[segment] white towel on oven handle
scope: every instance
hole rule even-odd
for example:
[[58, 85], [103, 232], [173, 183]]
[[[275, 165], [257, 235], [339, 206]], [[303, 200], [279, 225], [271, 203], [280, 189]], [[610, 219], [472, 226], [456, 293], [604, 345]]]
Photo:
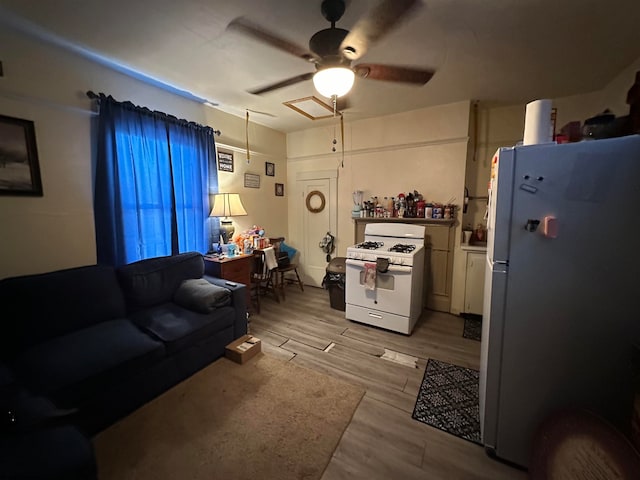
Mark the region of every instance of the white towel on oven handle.
[[[402, 266], [398, 265], [390, 264], [386, 273], [403, 273], [401, 272], [409, 273], [412, 271], [412, 267], [408, 266]], [[363, 268], [367, 262], [351, 259], [347, 259], [345, 263], [349, 265], [357, 266]]]

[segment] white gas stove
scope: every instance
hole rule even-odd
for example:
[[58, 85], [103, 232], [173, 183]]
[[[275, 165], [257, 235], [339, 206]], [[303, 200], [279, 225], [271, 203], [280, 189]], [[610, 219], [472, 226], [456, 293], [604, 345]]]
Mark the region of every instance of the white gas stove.
[[424, 244], [425, 226], [396, 223], [372, 223], [366, 225], [364, 242], [347, 248], [345, 296], [346, 302], [346, 318], [353, 320], [406, 334], [410, 334], [422, 311], [424, 264]]

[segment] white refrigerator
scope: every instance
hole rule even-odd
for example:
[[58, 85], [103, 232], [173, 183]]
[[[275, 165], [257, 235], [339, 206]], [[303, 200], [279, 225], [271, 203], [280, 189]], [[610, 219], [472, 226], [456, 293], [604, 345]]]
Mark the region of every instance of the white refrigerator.
[[482, 440], [488, 453], [508, 461], [527, 467], [537, 426], [551, 413], [562, 409], [584, 408], [595, 412], [622, 428], [631, 415], [632, 383], [636, 370], [632, 365], [634, 346], [640, 346], [640, 158], [640, 135], [560, 145], [551, 144], [500, 148], [493, 159], [489, 191], [488, 241], [480, 368], [480, 413]]

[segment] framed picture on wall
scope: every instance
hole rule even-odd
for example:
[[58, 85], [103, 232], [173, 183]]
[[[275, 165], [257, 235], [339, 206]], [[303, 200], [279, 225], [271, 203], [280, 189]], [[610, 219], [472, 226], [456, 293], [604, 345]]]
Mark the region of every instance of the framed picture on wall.
[[43, 196], [42, 186], [37, 152], [34, 122], [29, 120], [0, 115], [0, 195], [29, 196]]
[[233, 172], [234, 170], [233, 152], [229, 152], [217, 150], [218, 170], [223, 171], [229, 172]]
[[265, 174], [268, 176], [275, 176], [275, 164], [270, 162], [265, 162]]
[[278, 196], [284, 196], [284, 184], [280, 183], [276, 183], [275, 186], [275, 195]]
[[251, 173], [245, 173], [244, 176], [244, 186], [248, 188], [260, 188], [260, 175]]

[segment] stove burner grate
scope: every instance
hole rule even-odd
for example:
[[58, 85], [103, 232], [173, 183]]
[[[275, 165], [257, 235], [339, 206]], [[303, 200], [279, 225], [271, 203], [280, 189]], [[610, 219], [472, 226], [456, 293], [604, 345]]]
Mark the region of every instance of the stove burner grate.
[[388, 249], [390, 250], [389, 251], [401, 253], [409, 253], [415, 250], [416, 246], [411, 244], [397, 244]]
[[359, 244], [355, 245], [356, 248], [363, 249], [374, 250], [379, 248], [383, 246], [385, 244], [382, 242], [378, 242], [366, 241]]

